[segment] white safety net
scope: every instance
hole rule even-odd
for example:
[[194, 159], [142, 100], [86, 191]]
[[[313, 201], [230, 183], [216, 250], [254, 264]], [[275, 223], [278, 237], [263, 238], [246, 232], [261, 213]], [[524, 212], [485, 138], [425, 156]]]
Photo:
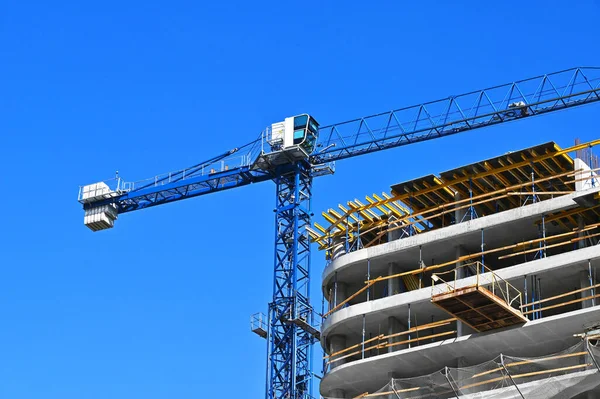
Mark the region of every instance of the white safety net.
[[600, 387], [600, 341], [592, 340], [583, 341], [561, 352], [541, 357], [518, 357], [501, 355], [490, 361], [469, 367], [447, 368], [428, 375], [409, 378], [393, 378], [383, 387], [375, 392], [364, 393], [354, 398], [399, 399], [444, 399], [448, 398], [475, 399], [570, 399]]

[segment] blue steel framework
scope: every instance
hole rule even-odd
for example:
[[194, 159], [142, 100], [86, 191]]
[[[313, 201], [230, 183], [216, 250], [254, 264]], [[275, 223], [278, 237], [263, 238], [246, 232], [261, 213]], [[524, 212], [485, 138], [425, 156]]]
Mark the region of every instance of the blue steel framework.
[[116, 205], [119, 214], [268, 180], [274, 180], [277, 186], [275, 271], [273, 299], [269, 307], [268, 357], [266, 398], [271, 399], [295, 398], [310, 398], [311, 375], [310, 348], [316, 337], [312, 328], [313, 314], [308, 295], [310, 272], [310, 247], [304, 229], [310, 222], [311, 173], [317, 165], [440, 137], [587, 104], [600, 100], [600, 68], [575, 68], [431, 102], [319, 128], [318, 146], [309, 159], [275, 169], [258, 167], [256, 162], [265, 151], [267, 133], [245, 146], [184, 170], [162, 175], [141, 183], [125, 183], [119, 177], [113, 185], [114, 192], [100, 199], [84, 200], [80, 191], [79, 199], [85, 209], [111, 203]]
[[269, 323], [271, 327], [268, 332], [268, 361], [267, 398], [309, 398], [312, 391], [311, 353], [315, 336], [301, 327], [302, 322], [313, 325], [313, 313], [310, 303], [309, 292], [310, 262], [310, 240], [306, 229], [311, 223], [311, 192], [312, 186], [311, 165], [304, 160], [294, 164], [292, 168], [279, 171], [276, 178], [275, 239], [275, 274], [273, 286], [273, 298], [269, 308]]

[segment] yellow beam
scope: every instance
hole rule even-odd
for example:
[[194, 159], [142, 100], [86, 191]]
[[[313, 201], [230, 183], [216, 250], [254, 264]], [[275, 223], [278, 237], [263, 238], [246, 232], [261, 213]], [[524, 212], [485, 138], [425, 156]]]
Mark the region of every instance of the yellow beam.
[[314, 227], [324, 234], [327, 234], [327, 230], [316, 222], [314, 223]]
[[345, 231], [346, 230], [344, 226], [337, 220], [333, 217], [328, 214], [329, 213], [323, 212], [322, 211], [322, 216], [332, 225], [326, 230], [329, 232], [331, 227], [335, 225], [336, 228], [341, 231]]
[[365, 197], [370, 204], [374, 204], [376, 207], [376, 208], [380, 210], [383, 214], [388, 215], [390, 214], [390, 211], [380, 205], [377, 205], [375, 200], [374, 200], [368, 196]]
[[356, 222], [360, 222], [360, 220], [352, 213], [348, 214], [349, 210], [347, 208], [340, 204], [338, 204], [338, 208], [346, 215], [347, 215]]
[[[452, 185], [467, 181], [471, 178], [478, 178], [492, 175], [506, 171], [510, 171], [514, 169], [528, 165], [532, 162], [558, 157], [562, 157], [568, 160], [570, 160], [567, 154], [582, 149], [595, 146], [600, 144], [600, 139], [584, 143], [583, 143], [564, 149], [560, 149], [556, 146], [557, 151], [553, 153], [548, 153], [525, 161], [517, 162], [511, 165], [506, 165], [500, 168], [487, 171], [443, 183], [441, 187], [423, 189], [413, 193], [410, 193], [413, 195], [417, 195], [430, 192], [443, 187], [451, 187]], [[407, 194], [406, 193], [391, 197], [379, 203], [380, 205], [408, 198], [410, 194]], [[359, 208], [358, 210], [368, 209], [374, 205], [370, 204], [368, 206]]]
[[357, 204], [367, 212], [373, 217], [376, 218], [380, 218], [380, 215], [378, 215], [374, 212], [372, 211], [371, 207], [367, 206], [357, 199], [356, 199], [353, 201]]
[[355, 212], [359, 214], [366, 220], [370, 222], [374, 221], [370, 214], [367, 213], [363, 210], [359, 210], [360, 207], [361, 209], [360, 205], [353, 203], [355, 202], [349, 201], [347, 203], [350, 208]]

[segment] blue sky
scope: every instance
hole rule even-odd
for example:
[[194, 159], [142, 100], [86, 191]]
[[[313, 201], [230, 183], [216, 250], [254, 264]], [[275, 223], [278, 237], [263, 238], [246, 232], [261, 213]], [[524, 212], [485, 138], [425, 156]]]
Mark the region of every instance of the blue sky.
[[[0, 399], [46, 399], [262, 397], [264, 391], [265, 343], [249, 331], [249, 314], [265, 310], [272, 289], [274, 185], [265, 183], [124, 215], [113, 230], [94, 234], [83, 226], [83, 213], [77, 201], [77, 186], [112, 177], [117, 169], [125, 179], [136, 180], [194, 164], [253, 139], [267, 125], [304, 111], [313, 114], [323, 125], [575, 66], [599, 66], [597, 21], [600, 1], [533, 1], [506, 5], [477, 1], [435, 2], [221, 2], [34, 2], [6, 0], [0, 14], [0, 152], [2, 207], [0, 282]], [[339, 162], [336, 175], [316, 180], [313, 206], [316, 213], [345, 201], [389, 189], [390, 184], [551, 140], [568, 147], [577, 136], [585, 141], [598, 137], [596, 105]], [[320, 308], [319, 279], [324, 263], [323, 254], [314, 251], [314, 300]]]

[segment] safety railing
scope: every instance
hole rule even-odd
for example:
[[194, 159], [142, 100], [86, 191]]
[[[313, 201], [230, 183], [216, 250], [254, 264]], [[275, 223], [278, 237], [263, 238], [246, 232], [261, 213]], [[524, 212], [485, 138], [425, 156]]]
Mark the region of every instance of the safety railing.
[[543, 317], [543, 312], [547, 313], [552, 310], [561, 308], [567, 306], [575, 306], [583, 302], [589, 302], [590, 306], [597, 306], [600, 296], [597, 291], [600, 289], [600, 284], [594, 284], [587, 287], [569, 291], [546, 298], [532, 301], [520, 305], [523, 314], [530, 318], [537, 319]]
[[250, 327], [251, 331], [263, 338], [267, 338], [268, 332], [268, 317], [264, 313], [260, 312], [252, 315], [250, 321]]
[[[506, 259], [517, 256], [531, 256], [526, 261], [552, 256], [546, 251], [552, 248], [555, 252], [560, 248], [565, 248], [556, 253], [569, 252], [578, 248], [577, 243], [587, 240], [600, 240], [600, 223], [593, 223], [567, 232], [545, 236], [499, 247], [487, 249], [483, 251], [461, 256], [455, 259], [440, 263], [427, 266], [423, 264], [421, 268], [405, 271], [399, 273], [374, 277], [370, 267], [370, 261], [366, 261], [365, 273], [368, 278], [360, 288], [344, 297], [341, 301], [334, 300], [330, 301], [330, 309], [324, 314], [324, 318], [337, 311], [349, 305], [371, 300], [378, 299], [373, 294], [375, 286], [391, 279], [416, 279], [416, 287], [406, 287], [410, 290], [425, 288], [425, 280], [432, 273], [442, 277], [442, 273], [453, 273], [456, 264], [460, 262], [474, 262], [476, 258], [483, 260], [491, 255], [496, 256], [498, 260]], [[485, 246], [482, 233], [481, 247]], [[493, 287], [494, 291], [499, 288], [495, 283]], [[475, 275], [475, 272], [464, 276]], [[423, 263], [417, 259], [415, 263]], [[544, 223], [544, 216], [540, 222]], [[394, 295], [388, 292], [387, 296]], [[503, 294], [499, 290], [498, 295]]]
[[[520, 291], [507, 281], [499, 276], [489, 268], [480, 262], [476, 261], [458, 266], [452, 270], [443, 272], [437, 272], [432, 275], [432, 284], [431, 289], [432, 293], [432, 297], [458, 291], [467, 287], [472, 286], [485, 288], [495, 296], [503, 300], [509, 306], [520, 310], [522, 303], [522, 295]], [[474, 284], [468, 284], [473, 282], [474, 277]]]
[[99, 183], [79, 186], [78, 201], [83, 202], [91, 198], [104, 197], [113, 197], [127, 191], [128, 184], [122, 178], [118, 177], [107, 179]]
[[352, 397], [355, 399], [366, 398], [388, 399], [392, 397], [397, 398], [415, 399], [432, 398], [440, 399], [464, 397], [491, 398], [520, 398], [574, 397], [587, 392], [591, 392], [597, 387], [600, 376], [600, 348], [596, 337], [586, 337], [580, 342], [560, 352], [540, 357], [519, 357], [502, 354], [489, 361], [461, 368], [447, 367], [430, 374], [405, 378], [391, 378], [387, 384], [373, 392], [365, 392]]
[[397, 350], [427, 343], [436, 342], [456, 336], [455, 322], [456, 318], [450, 318], [408, 328], [405, 330], [390, 334], [380, 334], [374, 337], [368, 338], [364, 337], [357, 343], [324, 356], [325, 366], [326, 371], [335, 368], [342, 361], [346, 361], [371, 357], [386, 353], [390, 350]]

